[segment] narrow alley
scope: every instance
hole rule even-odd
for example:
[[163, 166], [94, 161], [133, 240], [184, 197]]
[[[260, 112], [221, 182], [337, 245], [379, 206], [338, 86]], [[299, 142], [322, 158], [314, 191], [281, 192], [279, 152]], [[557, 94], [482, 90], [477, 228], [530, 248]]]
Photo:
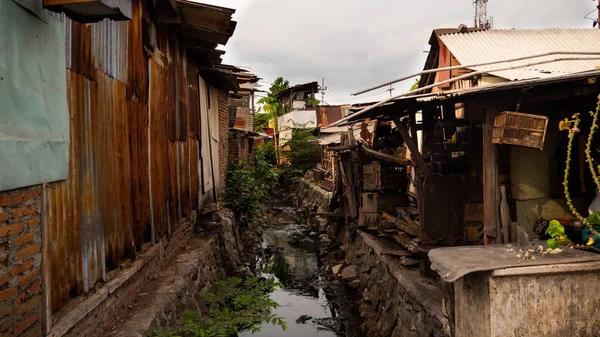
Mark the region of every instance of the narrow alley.
[[594, 296], [600, 279], [600, 0], [545, 1], [539, 0], [384, 1], [184, 0], [0, 0], [0, 337], [363, 337], [600, 337], [600, 297]]

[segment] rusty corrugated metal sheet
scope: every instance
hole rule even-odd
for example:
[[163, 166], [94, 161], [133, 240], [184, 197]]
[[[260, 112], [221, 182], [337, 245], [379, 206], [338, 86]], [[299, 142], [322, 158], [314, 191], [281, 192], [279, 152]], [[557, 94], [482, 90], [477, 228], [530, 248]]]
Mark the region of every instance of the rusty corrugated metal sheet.
[[65, 32], [69, 37], [67, 45], [68, 86], [69, 115], [71, 119], [69, 177], [66, 181], [51, 184], [48, 192], [51, 257], [50, 266], [52, 278], [51, 301], [53, 311], [59, 311], [75, 296], [89, 291], [102, 281], [106, 281], [110, 271], [118, 267], [121, 259], [134, 256], [144, 243], [160, 238], [174, 230], [182, 218], [190, 215], [198, 206], [200, 186], [199, 165], [200, 154], [199, 87], [196, 65], [166, 26], [157, 26], [157, 45], [150, 60], [146, 58], [142, 46], [142, 22], [144, 13], [141, 7], [141, 0], [133, 0], [133, 20], [129, 23], [102, 22], [88, 25], [69, 22]]
[[151, 223], [150, 198], [149, 173], [149, 164], [148, 157], [149, 153], [148, 115], [148, 105], [137, 102], [130, 99], [127, 103], [128, 111], [128, 126], [131, 156], [132, 195], [133, 207], [134, 231], [134, 236], [136, 248], [140, 249], [143, 243], [151, 241], [152, 234]]
[[67, 67], [76, 73], [81, 74], [91, 79], [95, 78], [94, 60], [91, 50], [92, 40], [90, 24], [82, 24], [65, 18], [66, 31], [65, 32], [67, 51], [66, 55], [67, 59]]
[[128, 60], [127, 71], [128, 69], [127, 96], [128, 99], [136, 99], [141, 102], [148, 102], [148, 59], [144, 53], [143, 38], [143, 33], [144, 9], [140, 0], [132, 0], [132, 9], [133, 7], [132, 19], [128, 23], [128, 30], [129, 34], [128, 39]]
[[156, 236], [161, 237], [167, 232], [169, 217], [170, 183], [169, 138], [169, 129], [166, 125], [170, 111], [174, 110], [173, 101], [169, 100], [168, 93], [173, 91], [168, 88], [172, 82], [168, 80], [170, 75], [169, 67], [170, 65], [165, 55], [160, 50], [155, 49], [154, 54], [150, 61], [151, 65], [150, 74], [150, 92], [149, 96], [150, 104], [150, 118], [149, 116], [150, 136], [149, 142], [150, 150], [150, 182], [152, 197], [151, 203], [152, 213], [152, 217]]
[[317, 116], [317, 126], [320, 127], [326, 126], [339, 120], [343, 117], [342, 106], [319, 106]]
[[118, 265], [120, 259], [134, 252], [132, 199], [130, 153], [127, 114], [127, 106], [125, 98], [125, 84], [99, 72], [97, 76], [97, 107], [100, 116], [97, 124], [91, 127], [99, 131], [99, 137], [93, 141], [100, 145], [97, 149], [100, 158], [99, 165], [101, 165], [101, 179], [100, 194], [104, 225], [106, 263], [111, 269]]
[[196, 64], [188, 59], [187, 68], [188, 89], [188, 94], [189, 102], [188, 100], [189, 116], [189, 137], [195, 137], [200, 135], [200, 122], [199, 113], [200, 109], [199, 104], [198, 76], [198, 72]]

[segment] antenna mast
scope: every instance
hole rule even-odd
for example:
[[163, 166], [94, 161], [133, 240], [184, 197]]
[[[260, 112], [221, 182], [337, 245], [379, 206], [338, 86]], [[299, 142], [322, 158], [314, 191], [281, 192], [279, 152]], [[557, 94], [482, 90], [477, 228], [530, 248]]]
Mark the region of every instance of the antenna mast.
[[474, 0], [475, 13], [474, 24], [474, 28], [485, 29], [492, 29], [493, 23], [493, 18], [489, 16], [487, 10], [488, 0]]

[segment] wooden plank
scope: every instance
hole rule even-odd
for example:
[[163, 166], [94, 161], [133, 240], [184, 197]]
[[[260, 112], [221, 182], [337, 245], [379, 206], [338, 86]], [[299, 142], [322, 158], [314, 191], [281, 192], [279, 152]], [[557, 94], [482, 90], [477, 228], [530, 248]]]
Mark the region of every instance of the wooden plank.
[[484, 199], [484, 224], [485, 244], [492, 244], [494, 239], [498, 239], [500, 223], [499, 214], [499, 188], [498, 183], [499, 177], [498, 156], [497, 147], [492, 143], [495, 115], [494, 109], [486, 109], [485, 122], [483, 132], [483, 167]]
[[370, 193], [362, 193], [362, 202], [361, 204], [365, 212], [376, 213], [380, 212], [395, 213], [397, 207], [404, 207], [407, 205], [407, 201], [404, 195], [396, 193]]
[[51, 297], [52, 281], [50, 263], [50, 249], [51, 241], [48, 217], [49, 212], [48, 207], [49, 206], [47, 192], [48, 187], [46, 183], [42, 184], [41, 203], [41, 215], [42, 237], [42, 265], [41, 263], [42, 273], [43, 290], [42, 293], [42, 329], [44, 336], [49, 334], [51, 330], [53, 321], [52, 318], [52, 308]]
[[417, 163], [417, 165], [420, 169], [425, 175], [429, 175], [430, 171], [427, 165], [425, 160], [419, 151], [418, 146], [414, 139], [411, 138], [406, 128], [399, 118], [393, 120], [396, 126], [403, 138], [408, 147], [411, 152], [411, 156], [414, 158]]
[[507, 198], [506, 191], [506, 186], [502, 185], [500, 189], [501, 195], [500, 211], [501, 221], [503, 243], [509, 243], [510, 241], [509, 237], [510, 219], [509, 207], [506, 198]]
[[404, 218], [405, 220], [400, 219], [388, 213], [383, 212], [380, 217], [386, 221], [392, 223], [399, 229], [411, 235], [416, 236], [420, 236], [420, 226], [417, 226], [411, 219], [411, 223], [406, 221], [407, 217]]
[[344, 196], [346, 200], [346, 206], [348, 214], [351, 218], [355, 218], [358, 216], [357, 211], [356, 199], [354, 193], [354, 189], [352, 183], [352, 179], [351, 172], [349, 172], [345, 166], [344, 161], [349, 160], [346, 158], [340, 161], [340, 172], [342, 179], [344, 187]]
[[355, 149], [359, 147], [358, 145], [344, 145], [340, 146], [331, 146], [327, 148], [327, 150], [332, 151], [340, 151], [351, 150]]
[[406, 158], [401, 158], [383, 153], [370, 149], [366, 146], [363, 144], [360, 148], [364, 153], [368, 155], [376, 158], [383, 161], [399, 165], [406, 166], [411, 165], [411, 161], [404, 159]]

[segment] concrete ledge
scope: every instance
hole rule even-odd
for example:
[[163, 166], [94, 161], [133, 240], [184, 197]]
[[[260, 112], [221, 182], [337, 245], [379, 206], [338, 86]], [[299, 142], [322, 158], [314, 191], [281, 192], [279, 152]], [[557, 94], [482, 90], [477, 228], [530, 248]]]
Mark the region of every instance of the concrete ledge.
[[97, 287], [68, 312], [58, 319], [52, 326], [48, 335], [52, 337], [73, 336], [97, 336], [102, 335], [130, 304], [139, 290], [154, 275], [162, 269], [166, 261], [193, 236], [193, 228], [196, 218], [195, 212], [188, 219], [183, 221], [177, 230], [171, 234], [169, 238], [164, 238], [139, 255], [130, 265], [119, 271], [106, 283]]
[[53, 326], [49, 335], [51, 337], [59, 337], [64, 335], [76, 325], [80, 321], [96, 308], [110, 295], [114, 293], [116, 289], [120, 288], [127, 280], [135, 274], [150, 261], [156, 258], [163, 249], [160, 243], [151, 247], [144, 253], [139, 256], [131, 265], [120, 272], [112, 279], [102, 287], [98, 289], [87, 297], [84, 301], [64, 316]]
[[130, 309], [124, 313], [110, 330], [107, 336], [143, 337], [148, 330], [154, 328], [171, 326], [177, 322], [185, 310], [202, 310], [202, 302], [197, 294], [202, 288], [209, 287], [216, 281], [226, 277], [225, 271], [222, 267], [223, 263], [219, 249], [214, 248], [219, 246], [217, 236], [209, 236], [205, 237], [195, 236], [189, 241], [185, 250], [172, 258], [165, 270], [161, 271], [157, 280], [147, 283], [140, 291], [133, 302]]

